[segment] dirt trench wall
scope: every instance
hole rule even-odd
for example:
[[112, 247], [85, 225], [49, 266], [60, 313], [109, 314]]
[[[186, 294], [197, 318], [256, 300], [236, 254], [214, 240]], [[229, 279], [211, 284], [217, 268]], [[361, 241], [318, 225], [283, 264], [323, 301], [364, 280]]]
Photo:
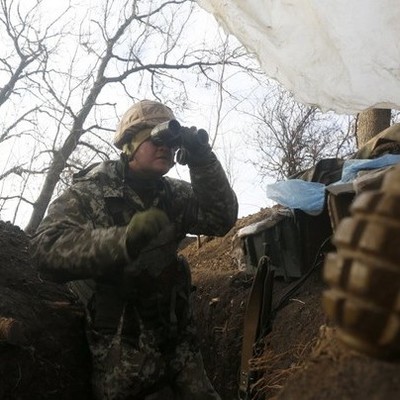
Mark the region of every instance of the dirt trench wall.
[[[29, 256], [27, 237], [20, 229], [10, 224], [0, 222], [0, 400], [51, 400], [90, 400], [90, 363], [83, 330], [83, 312], [65, 287], [41, 280]], [[364, 356], [349, 349], [338, 341], [335, 328], [327, 319], [321, 307], [321, 295], [326, 286], [322, 280], [322, 268], [318, 268], [292, 296], [287, 304], [277, 312], [271, 333], [264, 338], [264, 353], [257, 359], [252, 360], [252, 366], [259, 370], [258, 395], [257, 400], [273, 399], [288, 400], [397, 400], [400, 395], [400, 361], [387, 362]], [[181, 251], [190, 264], [196, 289], [193, 293], [194, 312], [207, 373], [223, 400], [236, 400], [237, 396], [244, 313], [253, 277], [238, 271], [237, 261], [232, 258], [232, 244], [236, 231], [249, 223], [255, 222], [265, 217], [267, 209], [255, 215], [238, 221], [234, 229], [222, 238], [208, 238], [199, 249], [195, 242], [188, 245]], [[288, 283], [277, 280], [274, 284], [274, 297], [279, 298]]]
[[29, 252], [27, 236], [17, 227], [0, 221], [0, 399], [59, 400], [90, 400], [89, 373], [89, 360], [83, 333], [83, 315], [75, 300], [64, 286], [42, 281], [33, 264]]

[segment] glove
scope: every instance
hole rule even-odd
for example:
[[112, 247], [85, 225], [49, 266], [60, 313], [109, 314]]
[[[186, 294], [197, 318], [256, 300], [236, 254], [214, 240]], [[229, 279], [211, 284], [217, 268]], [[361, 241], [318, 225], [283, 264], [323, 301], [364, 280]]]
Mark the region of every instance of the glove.
[[198, 130], [193, 125], [191, 128], [185, 127], [181, 127], [180, 131], [181, 137], [181, 147], [178, 151], [177, 156], [177, 161], [183, 165], [188, 164], [189, 167], [194, 166], [198, 166], [203, 165], [209, 162], [212, 157], [211, 147], [208, 141], [208, 133], [203, 129]]
[[169, 219], [165, 212], [157, 208], [153, 207], [145, 211], [134, 214], [126, 228], [126, 245], [128, 253], [132, 258], [136, 258], [142, 248], [146, 246], [150, 242], [152, 238], [156, 237], [161, 230], [169, 223]]
[[[177, 262], [177, 249], [178, 245], [175, 226], [173, 223], [167, 223], [161, 230], [144, 248], [140, 248], [140, 252], [136, 256], [132, 258], [131, 262], [124, 266], [119, 283], [119, 291], [122, 297], [131, 301], [135, 300], [138, 293], [145, 293], [151, 291], [151, 286], [154, 283], [153, 278], [158, 278], [166, 268]], [[174, 279], [172, 275], [171, 279]]]

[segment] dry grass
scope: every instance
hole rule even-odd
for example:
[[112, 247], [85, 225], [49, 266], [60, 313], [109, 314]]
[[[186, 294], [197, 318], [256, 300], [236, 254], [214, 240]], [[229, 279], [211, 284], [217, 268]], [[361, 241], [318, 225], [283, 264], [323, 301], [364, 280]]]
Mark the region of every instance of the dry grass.
[[[252, 393], [254, 393], [256, 399], [271, 399], [284, 387], [287, 380], [289, 378], [298, 371], [304, 368], [304, 361], [312, 350], [315, 344], [315, 340], [313, 340], [308, 343], [294, 347], [288, 351], [276, 354], [270, 349], [266, 350], [260, 357], [251, 359], [250, 362], [250, 370], [261, 376], [251, 388]], [[287, 366], [287, 361], [288, 359], [292, 360], [289, 366]]]

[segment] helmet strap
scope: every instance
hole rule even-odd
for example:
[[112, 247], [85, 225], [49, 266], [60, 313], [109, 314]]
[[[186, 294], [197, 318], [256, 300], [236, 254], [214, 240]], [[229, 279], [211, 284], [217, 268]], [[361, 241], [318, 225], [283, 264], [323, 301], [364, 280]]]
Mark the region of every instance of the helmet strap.
[[133, 159], [135, 153], [142, 143], [150, 137], [150, 134], [153, 128], [149, 128], [141, 130], [133, 135], [131, 140], [123, 145], [122, 150], [128, 157], [129, 161]]

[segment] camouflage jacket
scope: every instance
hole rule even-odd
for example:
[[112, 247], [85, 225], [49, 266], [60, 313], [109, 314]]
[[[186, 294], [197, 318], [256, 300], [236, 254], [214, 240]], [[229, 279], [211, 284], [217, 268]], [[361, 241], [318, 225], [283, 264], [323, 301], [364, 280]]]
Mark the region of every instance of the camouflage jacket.
[[126, 250], [126, 226], [135, 212], [154, 206], [163, 209], [175, 225], [177, 242], [188, 233], [220, 236], [226, 234], [236, 221], [237, 215], [237, 199], [219, 162], [214, 155], [207, 165], [190, 168], [191, 183], [167, 177], [159, 178], [152, 203], [146, 205], [127, 182], [126, 169], [122, 160], [104, 162], [77, 177], [73, 185], [69, 188], [49, 206], [48, 214], [42, 222], [32, 240], [32, 246], [41, 270], [51, 275], [52, 280], [63, 282], [88, 278], [99, 279], [114, 274], [117, 269], [131, 262]]

